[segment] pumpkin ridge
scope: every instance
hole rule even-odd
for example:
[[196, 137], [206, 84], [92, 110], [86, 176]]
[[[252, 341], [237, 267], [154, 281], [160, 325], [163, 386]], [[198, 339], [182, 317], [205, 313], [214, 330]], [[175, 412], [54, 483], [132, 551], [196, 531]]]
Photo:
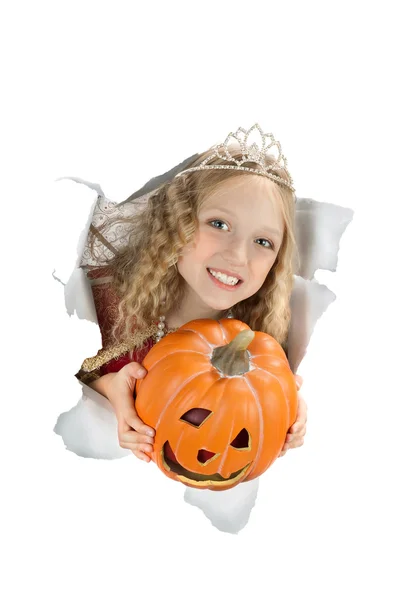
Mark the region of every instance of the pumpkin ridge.
[[208, 345], [210, 349], [214, 349], [215, 346], [208, 341], [205, 336], [198, 331], [193, 329], [186, 329], [186, 328], [181, 331], [187, 331], [195, 334], [199, 337]]
[[264, 441], [264, 432], [263, 413], [259, 396], [257, 392], [252, 385], [248, 377], [244, 377], [244, 381], [248, 386], [253, 395], [258, 410], [259, 418], [259, 426], [260, 430], [257, 451], [255, 458], [253, 460], [249, 470], [247, 473], [247, 477], [253, 472], [256, 467], [262, 448]]
[[[258, 366], [257, 365], [255, 370], [265, 371], [264, 372], [268, 375], [274, 378], [278, 383], [282, 391], [282, 394], [285, 399], [287, 409], [288, 417], [288, 422], [290, 422], [290, 410], [289, 401], [282, 386], [282, 384], [278, 377], [272, 373]], [[292, 426], [291, 425], [290, 423], [288, 429]]]
[[224, 327], [220, 321], [218, 321], [218, 324], [220, 328], [223, 337], [223, 341], [227, 344], [229, 344], [229, 342], [227, 338], [226, 331], [225, 327]]
[[[171, 356], [180, 353], [189, 353], [201, 355], [201, 356], [205, 356], [204, 353], [193, 350], [176, 348], [176, 349], [170, 352], [169, 351], [169, 356]], [[161, 361], [165, 360], [165, 356], [161, 356], [156, 362], [152, 363], [151, 368], [152, 368], [159, 364]]]
[[201, 377], [203, 374], [211, 372], [208, 368], [207, 370], [196, 373], [192, 376], [184, 381], [184, 382], [176, 391], [166, 404], [162, 410], [160, 414], [157, 422], [155, 426], [156, 431], [157, 430], [166, 410], [168, 409], [170, 405], [175, 399], [179, 392], [189, 383], [193, 382], [196, 378]]
[[261, 357], [262, 358], [267, 357], [271, 357], [275, 360], [277, 360], [281, 361], [282, 365], [283, 366], [287, 366], [287, 360], [285, 356], [285, 358], [276, 356], [276, 354], [271, 353], [265, 354], [267, 353], [263, 354], [252, 355], [251, 358], [257, 358]]
[[222, 329], [224, 337], [225, 343], [229, 343], [228, 339], [227, 338], [227, 332], [229, 335], [233, 332], [233, 339], [240, 333], [243, 331], [248, 330], [252, 331], [252, 330], [246, 323], [242, 322], [240, 323], [245, 326], [239, 329], [231, 331], [233, 329], [232, 326], [232, 322], [236, 321], [233, 319], [224, 319], [224, 321], [228, 321], [228, 323], [224, 324], [223, 325], [220, 321], [219, 323]]
[[[220, 463], [220, 467], [219, 467], [218, 471], [222, 470], [222, 468], [227, 458], [228, 452], [230, 447], [228, 443], [222, 455]], [[232, 437], [232, 436], [234, 425], [233, 419], [232, 421], [231, 428], [229, 434], [229, 439], [233, 438]], [[230, 477], [232, 477], [232, 473], [230, 473]]]
[[178, 454], [180, 444], [184, 434], [184, 430], [182, 430], [179, 436], [178, 440], [176, 444], [176, 446], [173, 450], [175, 456], [177, 457], [177, 452]]

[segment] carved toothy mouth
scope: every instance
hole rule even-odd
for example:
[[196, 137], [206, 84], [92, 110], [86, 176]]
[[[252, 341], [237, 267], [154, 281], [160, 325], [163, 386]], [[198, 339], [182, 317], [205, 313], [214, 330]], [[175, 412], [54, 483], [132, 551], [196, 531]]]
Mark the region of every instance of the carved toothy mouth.
[[168, 440], [164, 445], [161, 451], [162, 462], [164, 467], [167, 471], [171, 471], [177, 475], [178, 479], [184, 483], [190, 484], [199, 487], [205, 487], [210, 484], [217, 487], [224, 487], [224, 485], [229, 484], [230, 485], [241, 479], [248, 469], [251, 463], [249, 463], [244, 467], [233, 473], [227, 478], [223, 478], [219, 473], [208, 475], [204, 475], [187, 470], [180, 464], [169, 459], [165, 454], [164, 449], [169, 444]]

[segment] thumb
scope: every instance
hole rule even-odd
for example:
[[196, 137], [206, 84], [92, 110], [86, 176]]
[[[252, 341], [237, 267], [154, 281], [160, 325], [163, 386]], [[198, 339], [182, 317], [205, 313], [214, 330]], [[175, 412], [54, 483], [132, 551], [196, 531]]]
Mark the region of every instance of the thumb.
[[139, 378], [143, 378], [145, 374], [147, 374], [146, 370], [140, 363], [136, 362], [130, 362], [120, 369], [120, 373], [123, 372], [127, 377], [132, 378], [138, 379]]

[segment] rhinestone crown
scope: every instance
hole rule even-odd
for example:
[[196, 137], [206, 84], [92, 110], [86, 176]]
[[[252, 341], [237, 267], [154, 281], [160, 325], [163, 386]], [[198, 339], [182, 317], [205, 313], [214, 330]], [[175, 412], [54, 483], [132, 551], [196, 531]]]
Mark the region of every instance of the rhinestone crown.
[[[213, 152], [199, 165], [182, 171], [175, 176], [177, 177], [188, 172], [203, 170], [230, 169], [251, 172], [271, 179], [295, 192], [293, 185], [293, 181], [287, 168], [287, 162], [285, 157], [282, 153], [280, 144], [271, 133], [264, 133], [257, 122], [248, 131], [241, 127], [234, 133], [230, 133], [222, 144], [219, 144], [212, 147]], [[235, 159], [231, 154], [229, 150], [229, 145], [235, 142], [239, 144], [241, 150], [242, 156], [240, 160]], [[284, 169], [288, 177], [289, 182], [284, 179], [278, 174], [280, 169]], [[216, 156], [225, 163], [216, 165], [214, 164], [209, 164]], [[257, 168], [245, 166], [244, 165], [249, 162], [258, 164]], [[277, 157], [267, 151], [271, 149], [277, 151]], [[266, 156], [275, 160], [271, 164], [267, 163]], [[249, 143], [249, 138], [254, 140]]]

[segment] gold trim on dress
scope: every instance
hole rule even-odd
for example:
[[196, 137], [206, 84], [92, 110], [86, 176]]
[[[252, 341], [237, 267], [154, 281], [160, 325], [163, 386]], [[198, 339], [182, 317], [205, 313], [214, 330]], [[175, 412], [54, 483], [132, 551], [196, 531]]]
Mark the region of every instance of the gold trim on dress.
[[128, 342], [122, 342], [104, 349], [99, 350], [96, 356], [85, 359], [82, 364], [81, 369], [82, 371], [89, 372], [94, 371], [110, 361], [117, 358], [122, 355], [134, 350], [139, 349], [148, 338], [155, 336], [158, 331], [158, 325], [154, 324], [143, 330], [136, 330]]
[[81, 370], [77, 373], [76, 372], [75, 376], [80, 382], [87, 384], [87, 385], [100, 378], [101, 376], [99, 368], [98, 370], [87, 373]]
[[[158, 324], [154, 324], [143, 330], [136, 330], [127, 343], [123, 342], [116, 344], [104, 349], [99, 350], [96, 356], [85, 359], [82, 364], [80, 370], [75, 375], [82, 383], [89, 383], [101, 377], [100, 368], [112, 360], [116, 359], [129, 352], [140, 349], [151, 336], [156, 343], [157, 341], [156, 335], [159, 331]], [[167, 331], [166, 335], [179, 329], [175, 328]]]

